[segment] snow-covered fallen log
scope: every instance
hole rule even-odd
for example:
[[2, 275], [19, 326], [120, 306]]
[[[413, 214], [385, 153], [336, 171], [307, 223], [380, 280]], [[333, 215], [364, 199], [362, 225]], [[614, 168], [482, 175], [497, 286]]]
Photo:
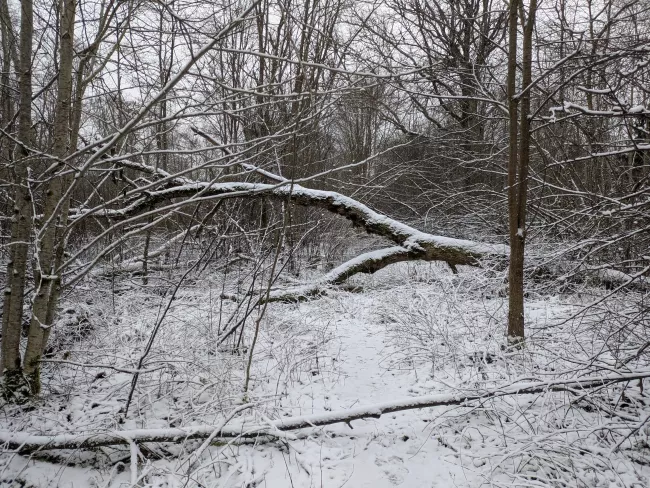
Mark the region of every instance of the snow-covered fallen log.
[[373, 210], [358, 201], [333, 191], [317, 190], [305, 188], [298, 185], [276, 185], [257, 183], [212, 183], [197, 182], [190, 184], [176, 186], [155, 192], [149, 192], [120, 210], [88, 211], [75, 214], [76, 220], [91, 212], [102, 216], [117, 219], [125, 219], [150, 209], [152, 205], [175, 199], [185, 199], [191, 203], [193, 197], [199, 195], [202, 200], [209, 197], [240, 198], [274, 198], [282, 200], [288, 199], [301, 206], [322, 208], [342, 216], [349, 220], [356, 226], [361, 227], [369, 233], [387, 238], [407, 249], [421, 250], [441, 260], [456, 264], [464, 264], [475, 265], [482, 256], [488, 254], [505, 254], [505, 246], [492, 245], [434, 235], [420, 231], [412, 227]]
[[219, 183], [192, 181], [184, 177], [175, 177], [141, 164], [129, 163], [128, 167], [151, 173], [156, 173], [163, 185], [163, 189], [144, 191], [121, 209], [107, 209], [103, 207], [73, 211], [70, 219], [77, 220], [93, 215], [118, 220], [126, 220], [167, 202], [180, 200], [188, 204], [218, 198], [271, 198], [285, 201], [289, 200], [298, 205], [324, 209], [348, 219], [355, 226], [363, 228], [368, 233], [384, 237], [394, 242], [397, 246], [357, 257], [338, 268], [339, 275], [327, 283], [339, 283], [359, 272], [373, 272], [395, 262], [411, 260], [444, 261], [452, 265], [477, 265], [484, 256], [508, 256], [507, 247], [503, 245], [493, 245], [429, 234], [375, 211], [358, 201], [337, 192], [311, 189], [283, 180], [273, 184], [238, 182]]
[[622, 374], [571, 379], [561, 379], [544, 382], [525, 382], [510, 384], [498, 388], [413, 397], [340, 411], [283, 418], [263, 423], [241, 421], [222, 426], [216, 435], [214, 425], [202, 425], [174, 428], [126, 430], [95, 433], [70, 433], [51, 435], [42, 435], [19, 432], [0, 431], [0, 441], [6, 449], [21, 453], [26, 453], [48, 449], [74, 449], [148, 442], [167, 442], [176, 443], [194, 439], [252, 437], [261, 435], [277, 436], [278, 431], [282, 432], [341, 423], [349, 423], [355, 420], [380, 417], [385, 414], [407, 410], [442, 406], [463, 405], [506, 396], [543, 393], [551, 391], [578, 391], [586, 389], [604, 387], [618, 383], [641, 379], [650, 377], [650, 370]]
[[634, 289], [638, 291], [647, 291], [650, 287], [650, 281], [645, 275], [648, 271], [648, 267], [634, 274], [630, 274], [617, 270], [609, 268], [592, 268], [586, 267], [587, 272], [591, 272], [599, 281], [610, 287], [624, 287], [630, 289]]

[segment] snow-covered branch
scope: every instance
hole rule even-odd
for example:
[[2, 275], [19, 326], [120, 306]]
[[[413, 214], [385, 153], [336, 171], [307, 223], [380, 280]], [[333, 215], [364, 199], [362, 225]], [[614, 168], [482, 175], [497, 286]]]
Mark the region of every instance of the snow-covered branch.
[[260, 301], [276, 302], [281, 301], [301, 301], [317, 295], [325, 294], [330, 286], [341, 284], [354, 275], [360, 273], [372, 274], [394, 263], [414, 260], [437, 261], [436, 254], [427, 254], [424, 250], [410, 249], [400, 246], [394, 246], [361, 254], [343, 263], [332, 270], [315, 282], [283, 289], [272, 290], [266, 298], [260, 296]]
[[139, 429], [98, 433], [70, 433], [51, 435], [40, 435], [23, 432], [0, 431], [0, 442], [8, 449], [23, 453], [47, 449], [74, 449], [147, 442], [182, 442], [195, 439], [245, 437], [253, 437], [261, 435], [274, 436], [275, 431], [281, 432], [342, 423], [349, 423], [355, 420], [380, 417], [385, 414], [407, 410], [441, 406], [464, 405], [470, 406], [474, 402], [507, 396], [544, 393], [551, 391], [571, 391], [603, 387], [623, 382], [650, 377], [650, 371], [640, 371], [625, 374], [539, 382], [516, 383], [492, 389], [474, 390], [464, 393], [459, 392], [413, 397], [351, 409], [324, 413], [282, 418], [269, 423], [262, 423], [242, 421], [221, 427], [219, 433], [215, 436], [215, 426], [207, 425], [154, 429]]
[[[322, 208], [346, 218], [369, 233], [390, 239], [399, 246], [358, 257], [346, 264], [344, 269], [337, 268], [339, 276], [327, 281], [338, 284], [357, 272], [373, 272], [395, 262], [417, 259], [445, 261], [451, 265], [478, 265], [479, 260], [486, 255], [498, 255], [505, 256], [507, 252], [505, 246], [485, 244], [429, 234], [377, 212], [356, 200], [333, 191], [309, 189], [285, 180], [272, 184], [238, 182], [216, 183], [193, 181], [182, 178], [176, 179], [162, 173], [169, 185], [160, 190], [145, 192], [122, 209], [97, 211], [99, 209], [81, 210], [73, 215], [77, 219], [92, 214], [119, 220], [128, 218], [151, 209], [155, 205], [174, 199], [183, 199], [189, 203], [195, 203], [209, 199], [224, 198], [271, 198], [290, 201], [301, 206]], [[152, 171], [146, 165], [137, 165], [142, 171]]]

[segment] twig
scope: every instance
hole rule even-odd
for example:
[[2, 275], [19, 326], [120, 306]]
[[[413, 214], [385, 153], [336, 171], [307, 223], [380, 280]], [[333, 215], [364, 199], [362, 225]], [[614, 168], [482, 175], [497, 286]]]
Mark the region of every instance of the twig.
[[142, 369], [124, 368], [103, 364], [92, 364], [80, 363], [72, 361], [65, 360], [47, 359], [43, 359], [39, 362], [46, 363], [51, 363], [68, 364], [81, 367], [90, 368], [102, 368], [111, 369], [120, 372], [134, 374], [143, 374], [153, 372], [164, 368], [165, 365], [150, 369]]

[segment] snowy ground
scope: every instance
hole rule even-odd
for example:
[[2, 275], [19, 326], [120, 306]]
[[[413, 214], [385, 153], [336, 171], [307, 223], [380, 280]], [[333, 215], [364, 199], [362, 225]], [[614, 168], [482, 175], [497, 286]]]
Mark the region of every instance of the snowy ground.
[[[504, 336], [506, 305], [501, 277], [481, 270], [464, 270], [454, 277], [444, 265], [404, 264], [358, 280], [365, 290], [361, 293], [337, 292], [310, 302], [270, 305], [260, 324], [260, 338], [255, 351], [249, 393], [242, 392], [255, 313], [248, 319], [249, 329], [239, 353], [215, 343], [234, 305], [220, 300], [221, 286], [217, 277], [203, 278], [182, 288], [170, 309], [145, 365], [155, 371], [141, 377], [127, 418], [122, 415], [133, 374], [106, 367], [134, 368], [166, 300], [152, 290], [126, 293], [115, 300], [90, 290], [84, 293], [84, 308], [94, 328], [74, 343], [64, 343], [56, 357], [69, 363], [47, 363], [44, 398], [30, 409], [4, 406], [0, 429], [43, 434], [213, 424], [245, 400], [256, 404], [247, 414], [262, 420], [339, 410], [439, 392], [457, 392], [509, 384], [519, 379], [535, 380], [592, 375], [627, 353], [623, 339], [612, 344], [612, 326], [602, 325], [604, 314], [562, 322], [595, 297], [582, 295], [546, 296], [531, 294], [527, 302], [529, 339], [525, 351], [508, 350]], [[140, 446], [138, 469], [139, 486], [172, 487], [369, 487], [580, 486], [599, 487], [648, 486], [650, 463], [646, 417], [650, 411], [650, 395], [631, 384], [624, 395], [614, 387], [593, 393], [567, 392], [517, 396], [456, 407], [426, 408], [296, 432], [295, 439], [215, 442], [196, 463], [186, 461], [199, 442]], [[132, 476], [129, 447], [38, 453], [30, 457], [5, 453], [0, 460], [0, 486], [131, 487]], [[615, 446], [628, 432], [631, 436], [616, 451]], [[626, 331], [626, 337], [644, 332]]]

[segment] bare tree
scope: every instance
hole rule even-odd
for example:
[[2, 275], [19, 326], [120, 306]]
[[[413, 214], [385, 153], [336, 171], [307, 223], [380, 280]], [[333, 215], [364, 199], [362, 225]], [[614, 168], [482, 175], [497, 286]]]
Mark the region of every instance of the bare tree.
[[28, 162], [32, 156], [32, 125], [31, 121], [32, 81], [33, 5], [31, 0], [24, 0], [21, 4], [19, 63], [19, 90], [20, 96], [19, 105], [16, 150], [14, 154], [15, 161], [12, 166], [14, 174], [13, 184], [15, 189], [13, 199], [12, 232], [7, 270], [3, 307], [2, 352], [2, 372], [7, 392], [10, 396], [23, 385], [21, 359], [19, 350], [22, 324], [23, 302], [26, 283], [27, 261], [32, 228], [32, 200], [28, 176]]

